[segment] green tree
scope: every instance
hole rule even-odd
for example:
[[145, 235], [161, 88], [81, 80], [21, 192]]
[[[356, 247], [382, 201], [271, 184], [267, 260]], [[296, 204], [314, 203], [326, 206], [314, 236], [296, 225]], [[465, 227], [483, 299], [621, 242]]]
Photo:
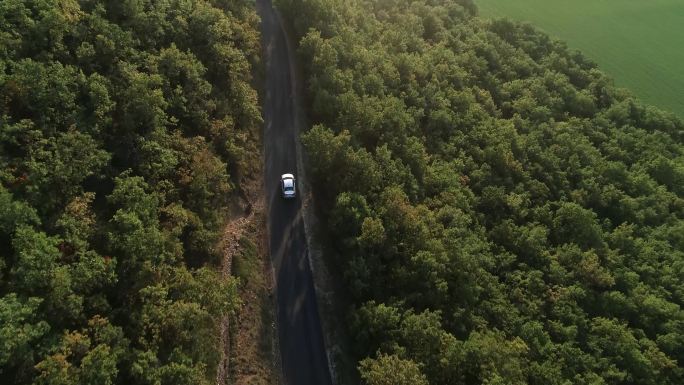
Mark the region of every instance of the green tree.
[[5, 368], [14, 368], [29, 365], [35, 360], [35, 346], [43, 336], [51, 329], [48, 323], [40, 319], [38, 308], [42, 302], [41, 298], [33, 297], [23, 300], [14, 293], [10, 293], [0, 299], [0, 339], [2, 348], [0, 350], [0, 365]]
[[38, 384], [52, 385], [83, 384], [93, 385], [98, 384], [114, 384], [118, 373], [117, 366], [123, 358], [127, 343], [120, 328], [114, 327], [105, 319], [97, 316], [88, 321], [88, 327], [79, 332], [66, 332], [62, 337], [53, 354], [47, 356], [35, 366], [39, 373], [37, 380]]
[[369, 358], [360, 362], [359, 370], [364, 384], [371, 385], [428, 385], [427, 380], [415, 363], [409, 360], [404, 360], [394, 355], [381, 355], [376, 359]]

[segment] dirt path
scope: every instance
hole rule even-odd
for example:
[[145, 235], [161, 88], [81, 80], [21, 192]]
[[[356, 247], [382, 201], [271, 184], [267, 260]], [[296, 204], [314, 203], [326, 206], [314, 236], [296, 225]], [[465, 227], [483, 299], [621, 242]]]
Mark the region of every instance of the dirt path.
[[328, 385], [332, 383], [327, 350], [325, 346], [313, 277], [304, 220], [306, 213], [302, 206], [307, 197], [300, 182], [298, 189], [299, 198], [287, 201], [278, 195], [280, 174], [291, 173], [302, 176], [303, 170], [298, 132], [295, 77], [292, 62], [295, 53], [289, 45], [281, 20], [270, 0], [257, 0], [257, 10], [262, 22], [261, 27], [266, 75], [266, 90], [263, 111], [265, 124], [264, 131], [264, 168], [269, 247], [276, 283], [276, 291], [278, 338], [282, 363], [283, 383], [287, 385]]
[[[224, 257], [222, 262], [221, 271], [222, 277], [227, 280], [230, 276], [232, 271], [232, 263], [234, 258], [240, 250], [239, 241], [244, 233], [248, 225], [254, 218], [253, 210], [248, 216], [238, 218], [232, 221], [226, 226], [221, 243], [223, 246], [223, 253]], [[230, 315], [225, 315], [220, 323], [219, 344], [222, 348], [220, 362], [217, 369], [216, 385], [225, 385], [230, 363], [230, 340], [229, 336], [230, 328]]]
[[241, 303], [234, 315], [226, 316], [221, 320], [219, 332], [219, 344], [223, 347], [216, 377], [216, 385], [237, 384], [277, 384], [278, 378], [275, 355], [274, 305], [272, 295], [272, 269], [268, 255], [262, 180], [249, 180], [241, 184], [244, 192], [242, 216], [238, 216], [226, 225], [221, 243], [224, 255], [221, 271], [224, 278], [235, 277], [239, 280], [238, 291]]

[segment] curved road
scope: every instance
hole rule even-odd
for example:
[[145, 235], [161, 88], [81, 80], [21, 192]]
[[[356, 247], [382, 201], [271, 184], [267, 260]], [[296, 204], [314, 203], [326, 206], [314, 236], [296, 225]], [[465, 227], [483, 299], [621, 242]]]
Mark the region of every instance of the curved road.
[[279, 179], [281, 174], [290, 173], [297, 174], [297, 163], [294, 91], [292, 68], [293, 53], [289, 49], [281, 19], [274, 9], [270, 0], [256, 0], [257, 10], [261, 18], [262, 43], [265, 57], [266, 79], [266, 93], [263, 107], [264, 121], [265, 186], [268, 209], [269, 248], [274, 269], [276, 285], [278, 333], [284, 385], [330, 385], [331, 381], [307, 250], [300, 197], [291, 201], [286, 201], [279, 195]]

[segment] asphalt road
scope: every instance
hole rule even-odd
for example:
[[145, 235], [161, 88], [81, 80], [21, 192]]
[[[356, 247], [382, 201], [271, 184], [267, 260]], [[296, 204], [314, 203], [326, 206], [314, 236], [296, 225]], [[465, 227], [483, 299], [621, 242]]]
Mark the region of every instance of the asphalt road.
[[284, 385], [330, 385], [331, 381], [307, 250], [305, 232], [302, 215], [301, 197], [287, 202], [280, 196], [279, 179], [281, 174], [292, 173], [297, 177], [297, 161], [295, 120], [294, 87], [292, 73], [292, 60], [294, 53], [289, 51], [281, 19], [274, 10], [270, 0], [256, 0], [257, 10], [262, 20], [261, 27], [266, 73], [266, 92], [263, 107], [264, 121], [265, 186], [268, 209], [269, 248], [275, 272], [278, 331]]

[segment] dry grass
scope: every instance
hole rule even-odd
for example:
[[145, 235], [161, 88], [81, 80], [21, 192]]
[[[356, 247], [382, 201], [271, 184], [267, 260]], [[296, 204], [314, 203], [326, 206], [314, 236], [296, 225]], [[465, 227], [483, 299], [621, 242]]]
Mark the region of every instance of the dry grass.
[[231, 342], [230, 353], [229, 376], [231, 384], [248, 385], [277, 384], [279, 376], [276, 364], [277, 351], [275, 343], [276, 334], [275, 323], [275, 304], [272, 295], [273, 277], [268, 250], [264, 207], [260, 184], [254, 180], [246, 189], [248, 200], [252, 202], [249, 219], [244, 225], [235, 241], [238, 252], [234, 255], [232, 262], [232, 274], [240, 280], [238, 293], [242, 303], [230, 325]]

